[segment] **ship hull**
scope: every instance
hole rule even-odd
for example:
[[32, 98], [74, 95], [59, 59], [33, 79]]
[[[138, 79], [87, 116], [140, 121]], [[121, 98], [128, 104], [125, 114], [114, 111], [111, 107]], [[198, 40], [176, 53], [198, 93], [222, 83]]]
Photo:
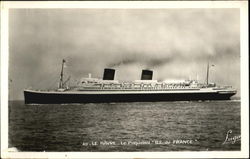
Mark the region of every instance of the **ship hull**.
[[234, 92], [178, 92], [174, 93], [162, 92], [149, 92], [145, 93], [135, 92], [131, 93], [127, 92], [119, 93], [89, 93], [69, 92], [71, 93], [65, 92], [49, 92], [29, 91], [24, 91], [25, 103], [28, 104], [51, 104], [74, 103], [101, 103], [124, 102], [149, 102], [172, 101], [196, 101], [203, 100], [201, 101], [208, 100], [230, 100], [230, 97], [236, 93]]

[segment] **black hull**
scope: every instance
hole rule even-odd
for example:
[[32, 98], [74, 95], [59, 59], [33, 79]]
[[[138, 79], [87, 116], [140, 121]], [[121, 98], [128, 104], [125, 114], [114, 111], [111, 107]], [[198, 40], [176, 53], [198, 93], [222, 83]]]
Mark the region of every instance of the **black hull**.
[[230, 100], [230, 97], [234, 95], [236, 93], [226, 93], [212, 92], [198, 93], [200, 92], [194, 93], [150, 93], [144, 94], [140, 93], [134, 94], [87, 94], [69, 93], [71, 94], [65, 93], [44, 93], [36, 92], [24, 91], [25, 103], [28, 104], [51, 104], [74, 103], [100, 103], [123, 102], [147, 102], [170, 101], [196, 101], [203, 100], [201, 101], [208, 100]]

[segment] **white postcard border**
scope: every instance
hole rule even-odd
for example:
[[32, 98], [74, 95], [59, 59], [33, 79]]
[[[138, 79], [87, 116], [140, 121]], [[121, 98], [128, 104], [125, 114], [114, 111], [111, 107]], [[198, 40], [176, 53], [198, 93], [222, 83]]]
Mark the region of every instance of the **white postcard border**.
[[[210, 158], [218, 158], [222, 157], [231, 158], [248, 157], [249, 151], [249, 88], [249, 78], [248, 69], [249, 59], [248, 54], [249, 50], [248, 45], [248, 1], [179, 1], [173, 1], [169, 2], [159, 1], [149, 1], [145, 2], [135, 1], [117, 1], [111, 2], [103, 1], [93, 2], [95, 1], [75, 2], [77, 1], [71, 2], [68, 1], [64, 2], [22, 2], [1, 2], [1, 157], [6, 158], [171, 158], [199, 158], [203, 157]], [[8, 152], [8, 58], [8, 16], [9, 9], [17, 9], [20, 8], [92, 8], [127, 8], [131, 9], [138, 8], [152, 8], [150, 9], [165, 8], [240, 8], [241, 50], [241, 151], [213, 151], [209, 152], [205, 151], [189, 152], [191, 151], [178, 152], [180, 151], [174, 152]]]

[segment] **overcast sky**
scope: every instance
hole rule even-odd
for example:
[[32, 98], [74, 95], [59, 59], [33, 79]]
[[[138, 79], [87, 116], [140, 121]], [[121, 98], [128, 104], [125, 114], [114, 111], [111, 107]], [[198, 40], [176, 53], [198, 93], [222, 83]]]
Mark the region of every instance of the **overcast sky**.
[[62, 59], [66, 59], [66, 76], [71, 76], [71, 80], [89, 76], [88, 73], [92, 73], [92, 76], [101, 78], [105, 67], [115, 68], [117, 70], [116, 75], [116, 79], [123, 80], [132, 80], [139, 79], [142, 69], [150, 69], [154, 70], [154, 79], [158, 80], [173, 79], [186, 79], [198, 77], [201, 82], [204, 82], [206, 77], [206, 66], [208, 61], [216, 66], [211, 67], [210, 76], [210, 81], [222, 85], [232, 85], [240, 91], [240, 21], [239, 9], [11, 9], [9, 16], [9, 42], [10, 46], [9, 57], [10, 99], [23, 99], [23, 89], [30, 87], [37, 89], [42, 89], [55, 88], [58, 84]]

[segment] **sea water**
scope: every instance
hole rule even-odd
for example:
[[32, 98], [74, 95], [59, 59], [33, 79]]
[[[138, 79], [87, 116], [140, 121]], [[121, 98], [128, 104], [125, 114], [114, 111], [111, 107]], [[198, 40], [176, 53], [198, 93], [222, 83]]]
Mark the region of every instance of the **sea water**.
[[138, 151], [143, 152], [147, 151], [154, 152], [183, 151], [233, 151], [241, 149], [241, 142], [240, 138], [241, 130], [240, 101], [216, 101], [194, 102], [162, 102], [140, 103], [115, 103], [85, 104], [63, 104], [25, 105], [23, 101], [9, 101], [9, 147], [14, 147], [21, 151], [62, 151], [115, 152], [122, 151], [129, 152]]

